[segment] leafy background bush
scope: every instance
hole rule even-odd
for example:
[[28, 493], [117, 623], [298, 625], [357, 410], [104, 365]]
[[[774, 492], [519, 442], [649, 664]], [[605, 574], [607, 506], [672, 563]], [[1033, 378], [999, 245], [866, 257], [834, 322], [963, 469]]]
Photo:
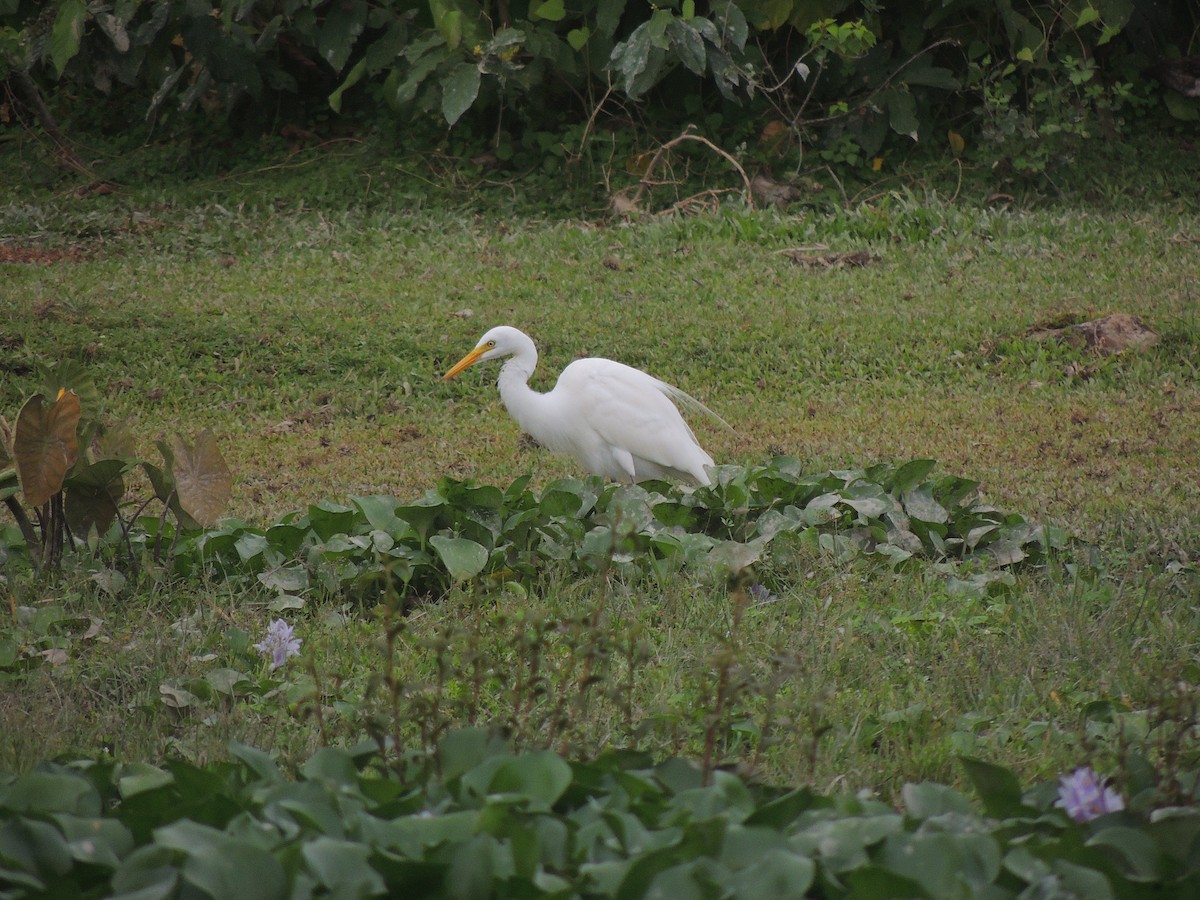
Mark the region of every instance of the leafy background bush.
[[[925, 1], [892, 6], [829, 0], [720, 0], [652, 6], [640, 0], [587, 0], [569, 7], [560, 0], [431, 0], [427, 3], [356, 0], [159, 0], [88, 5], [80, 0], [6, 0], [0, 7], [0, 73], [31, 120], [42, 109], [41, 94], [74, 126], [117, 132], [140, 118], [197, 135], [216, 121], [240, 132], [319, 123], [333, 113], [377, 123], [393, 119], [403, 130], [461, 124], [503, 164], [517, 156], [552, 167], [595, 151], [593, 142], [630, 129], [666, 137], [689, 124], [758, 168], [785, 177], [812, 163], [852, 169], [879, 165], [880, 154], [919, 144], [1024, 176], [1041, 176], [1063, 165], [1087, 139], [1113, 139], [1147, 116], [1168, 114], [1179, 122], [1200, 119], [1196, 101], [1153, 80], [1155, 67], [1195, 52], [1199, 22], [1193, 4], [1114, 0]], [[635, 147], [625, 147], [630, 173], [645, 175]]]

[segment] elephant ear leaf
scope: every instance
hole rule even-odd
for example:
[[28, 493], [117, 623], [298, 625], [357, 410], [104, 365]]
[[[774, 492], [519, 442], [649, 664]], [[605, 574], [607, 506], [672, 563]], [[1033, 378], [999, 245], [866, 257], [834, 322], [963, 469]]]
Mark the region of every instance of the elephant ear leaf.
[[13, 439], [13, 455], [26, 503], [32, 507], [40, 507], [61, 490], [67, 473], [75, 463], [78, 455], [77, 428], [82, 412], [79, 396], [70, 390], [59, 390], [58, 398], [49, 406], [40, 394], [32, 396], [19, 412]]
[[173, 475], [178, 499], [182, 509], [200, 525], [206, 527], [213, 525], [224, 510], [230, 497], [232, 481], [230, 472], [218, 448], [215, 436], [208, 429], [198, 436], [194, 447], [188, 445], [180, 436], [175, 437], [173, 452]]

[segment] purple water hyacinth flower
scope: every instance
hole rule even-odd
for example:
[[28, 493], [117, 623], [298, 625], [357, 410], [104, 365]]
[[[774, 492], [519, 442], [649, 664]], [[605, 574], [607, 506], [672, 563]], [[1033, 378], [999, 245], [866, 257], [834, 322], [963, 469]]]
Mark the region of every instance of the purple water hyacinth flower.
[[290, 656], [298, 655], [302, 640], [294, 636], [294, 628], [283, 619], [276, 619], [271, 622], [268, 628], [267, 635], [262, 641], [253, 645], [255, 649], [272, 658], [271, 668], [272, 672], [283, 665]]
[[775, 595], [766, 587], [760, 583], [755, 582], [749, 587], [749, 592], [756, 604], [763, 604], [777, 602], [779, 598]]
[[1124, 804], [1122, 797], [1114, 788], [1106, 786], [1102, 778], [1090, 767], [1079, 767], [1074, 773], [1060, 778], [1059, 799], [1055, 805], [1064, 809], [1075, 822], [1086, 822], [1105, 814], [1123, 810]]

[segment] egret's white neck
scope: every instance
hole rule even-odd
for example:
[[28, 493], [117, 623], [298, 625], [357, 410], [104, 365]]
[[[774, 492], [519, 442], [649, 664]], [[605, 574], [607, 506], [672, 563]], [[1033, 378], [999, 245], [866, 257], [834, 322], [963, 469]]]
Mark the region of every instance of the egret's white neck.
[[535, 422], [539, 421], [533, 413], [545, 400], [545, 395], [532, 390], [528, 385], [528, 381], [536, 367], [538, 359], [537, 351], [532, 341], [527, 339], [527, 343], [504, 362], [498, 377], [498, 387], [504, 405], [525, 431], [532, 434], [531, 428], [536, 427]]

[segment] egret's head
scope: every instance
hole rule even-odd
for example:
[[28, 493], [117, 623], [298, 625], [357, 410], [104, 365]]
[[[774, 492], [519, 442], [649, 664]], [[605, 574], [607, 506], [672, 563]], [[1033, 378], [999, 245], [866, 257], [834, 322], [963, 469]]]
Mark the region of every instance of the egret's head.
[[443, 376], [444, 380], [450, 380], [467, 368], [478, 362], [510, 356], [523, 349], [527, 343], [532, 349], [532, 343], [520, 330], [507, 326], [498, 326], [485, 333], [476, 346]]

